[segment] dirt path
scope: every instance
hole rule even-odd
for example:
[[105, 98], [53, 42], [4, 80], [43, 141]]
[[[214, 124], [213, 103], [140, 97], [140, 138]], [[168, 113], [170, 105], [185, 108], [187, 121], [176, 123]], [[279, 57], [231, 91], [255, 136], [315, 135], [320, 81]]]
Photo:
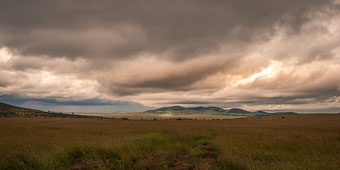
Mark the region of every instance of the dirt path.
[[203, 148], [203, 150], [205, 154], [206, 155], [202, 158], [202, 162], [200, 164], [198, 168], [201, 169], [210, 169], [215, 165], [217, 156], [215, 152], [214, 153], [214, 149], [211, 144], [206, 144], [202, 146]]
[[174, 169], [178, 170], [179, 169], [183, 170], [192, 169], [197, 169], [204, 170], [211, 169], [215, 167], [217, 156], [215, 148], [212, 145], [209, 140], [209, 143], [204, 143], [193, 148], [191, 148], [191, 151], [187, 152], [183, 152], [179, 153], [174, 164], [170, 169]]
[[188, 163], [189, 155], [188, 153], [182, 153], [178, 154], [178, 155], [176, 159], [176, 162], [173, 167], [169, 168], [171, 169], [178, 170], [182, 169], [180, 170], [185, 169], [193, 169], [193, 165], [190, 163]]

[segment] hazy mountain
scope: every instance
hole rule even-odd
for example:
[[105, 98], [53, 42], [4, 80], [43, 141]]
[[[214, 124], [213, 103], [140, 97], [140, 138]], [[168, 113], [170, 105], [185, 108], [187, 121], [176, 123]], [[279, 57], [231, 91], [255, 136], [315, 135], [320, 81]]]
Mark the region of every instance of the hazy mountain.
[[[148, 110], [143, 113], [162, 114], [175, 114], [180, 115], [187, 114], [185, 115], [192, 114], [211, 114], [215, 115], [238, 116], [257, 116], [274, 115], [297, 114], [293, 112], [283, 112], [269, 113], [262, 111], [250, 112], [246, 110], [235, 108], [225, 110], [225, 109], [218, 107], [189, 107], [187, 108], [179, 106], [173, 106], [169, 107], [164, 107], [153, 110]], [[84, 116], [67, 114], [46, 112], [38, 110], [19, 107], [3, 103], [0, 102], [0, 117], [68, 117], [83, 118], [87, 118], [90, 116]]]
[[246, 114], [251, 113], [247, 111], [242, 109], [237, 108], [233, 108], [229, 110], [228, 109], [228, 113], [239, 113]]
[[73, 115], [69, 114], [55, 113], [51, 113], [33, 109], [19, 107], [15, 106], [0, 102], [0, 117], [58, 117], [67, 118], [65, 117], [74, 118], [89, 118], [89, 116]]
[[292, 112], [274, 112], [276, 113], [271, 113], [271, 115], [287, 115], [296, 114], [298, 113]]
[[226, 113], [227, 111], [221, 108], [217, 107], [193, 107], [187, 108], [179, 106], [173, 106], [169, 107], [164, 107], [153, 110], [144, 111], [146, 112], [144, 113], [149, 113], [164, 114], [168, 113], [177, 114], [215, 114]]
[[237, 108], [234, 108], [226, 110], [222, 108], [218, 107], [189, 107], [187, 108], [179, 106], [172, 106], [170, 107], [164, 107], [153, 110], [149, 110], [144, 112], [144, 113], [163, 114], [179, 114], [177, 115], [186, 114], [212, 114], [219, 115], [238, 116], [262, 116], [269, 115], [288, 114], [297, 114], [293, 112], [287, 112], [269, 113], [262, 111], [252, 112], [245, 110]]
[[257, 111], [258, 113], [267, 114], [269, 113], [262, 111]]

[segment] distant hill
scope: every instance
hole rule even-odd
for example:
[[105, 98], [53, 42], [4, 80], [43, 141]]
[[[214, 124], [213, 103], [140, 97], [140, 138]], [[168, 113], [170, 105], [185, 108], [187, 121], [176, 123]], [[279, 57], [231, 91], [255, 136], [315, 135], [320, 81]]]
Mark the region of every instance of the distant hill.
[[157, 109], [155, 110], [160, 111], [169, 111], [167, 110], [176, 111], [181, 111], [186, 109], [186, 108], [179, 106], [173, 106], [169, 107], [165, 107]]
[[3, 117], [27, 117], [25, 118], [32, 117], [51, 117], [70, 118], [96, 118], [91, 116], [75, 115], [59, 113], [51, 113], [33, 109], [24, 108], [15, 106], [0, 102], [0, 118]]
[[234, 108], [229, 110], [228, 109], [228, 113], [237, 113], [246, 114], [251, 113], [247, 111], [242, 109]]
[[262, 111], [257, 111], [258, 113], [267, 114], [269, 113]]
[[[148, 110], [143, 113], [162, 114], [188, 115], [193, 114], [210, 114], [215, 115], [238, 116], [259, 116], [274, 115], [278, 115], [297, 114], [293, 112], [283, 112], [269, 113], [262, 111], [250, 112], [246, 110], [235, 108], [225, 110], [225, 109], [218, 107], [189, 107], [187, 108], [179, 106], [173, 106], [169, 107], [164, 107], [153, 110]], [[98, 118], [100, 119], [104, 117], [98, 116], [73, 115], [70, 114], [56, 113], [45, 112], [38, 110], [19, 107], [0, 102], [0, 118], [3, 117], [49, 117], [72, 118]]]
[[176, 114], [180, 115], [195, 114], [211, 114], [218, 115], [237, 116], [261, 116], [270, 115], [289, 114], [297, 114], [293, 112], [288, 112], [268, 113], [263, 111], [251, 112], [242, 109], [236, 108], [234, 108], [226, 110], [222, 108], [218, 107], [189, 107], [187, 108], [179, 106], [172, 106], [170, 107], [164, 107], [153, 110], [149, 110], [144, 112], [144, 113], [161, 114]]
[[217, 114], [224, 113], [227, 111], [223, 109], [218, 107], [191, 107], [187, 108], [179, 106], [172, 106], [170, 107], [164, 107], [153, 110], [149, 110], [144, 112], [147, 113], [164, 114], [168, 113], [177, 114]]
[[276, 113], [271, 113], [271, 115], [289, 115], [296, 114], [298, 113], [292, 112], [274, 112]]

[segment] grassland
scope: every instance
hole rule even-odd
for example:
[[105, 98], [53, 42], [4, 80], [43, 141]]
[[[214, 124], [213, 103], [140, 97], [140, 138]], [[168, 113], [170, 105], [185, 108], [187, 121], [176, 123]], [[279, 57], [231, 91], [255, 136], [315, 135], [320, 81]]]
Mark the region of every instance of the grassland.
[[183, 121], [169, 120], [154, 121], [148, 120], [117, 120], [83, 119], [41, 118], [0, 118], [0, 169], [340, 169], [340, 115], [286, 115], [282, 116], [266, 116], [259, 118], [236, 119], [230, 120], [187, 120]]
[[133, 120], [151, 120], [155, 119], [160, 120], [179, 119], [195, 119], [204, 120], [223, 119], [229, 119], [244, 118], [247, 116], [233, 116], [223, 115], [203, 114], [196, 114], [180, 115], [169, 113], [165, 114], [161, 114], [137, 112], [138, 113], [76, 113], [76, 115], [83, 116], [93, 116], [107, 118], [113, 118], [120, 119], [125, 118]]

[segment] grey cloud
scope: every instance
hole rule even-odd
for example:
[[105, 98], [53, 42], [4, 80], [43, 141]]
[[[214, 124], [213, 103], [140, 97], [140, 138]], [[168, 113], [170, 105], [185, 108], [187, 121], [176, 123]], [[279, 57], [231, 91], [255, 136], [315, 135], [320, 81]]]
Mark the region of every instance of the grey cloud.
[[[148, 53], [161, 54], [169, 51], [173, 54], [167, 57], [171, 60], [182, 60], [206, 53], [214, 53], [221, 43], [226, 43], [235, 41], [245, 45], [251, 42], [269, 38], [275, 30], [275, 24], [282, 24], [298, 33], [302, 25], [310, 20], [309, 13], [324, 11], [334, 7], [331, 0], [303, 0], [297, 1], [289, 0], [285, 1], [277, 0], [263, 0], [252, 3], [248, 1], [238, 1], [234, 0], [209, 2], [205, 0], [195, 1], [165, 1], [161, 0], [147, 1], [101, 1], [100, 3], [86, 0], [66, 2], [55, 0], [53, 1], [35, 1], [28, 3], [24, 1], [2, 1], [0, 9], [0, 32], [5, 35], [1, 38], [0, 42], [4, 45], [17, 50], [24, 55], [43, 55], [72, 58], [82, 57], [94, 59], [103, 57], [124, 59], [135, 56], [141, 53]], [[131, 27], [130, 31], [119, 27]], [[121, 39], [118, 43], [114, 39]]]
[[5, 88], [9, 86], [13, 83], [11, 79], [6, 73], [7, 72], [3, 72], [0, 68], [0, 88]]
[[1, 80], [0, 81], [0, 87], [6, 87], [11, 84], [7, 81]]
[[323, 71], [311, 72], [309, 76], [304, 77], [298, 76], [294, 76], [294, 70], [287, 74], [282, 74], [270, 80], [262, 79], [257, 79], [249, 85], [242, 88], [251, 89], [260, 89], [267, 92], [263, 94], [266, 95], [271, 93], [267, 91], [275, 92], [279, 92], [279, 95], [275, 95], [275, 97], [265, 97], [260, 94], [255, 97], [249, 96], [239, 101], [240, 104], [246, 104], [250, 106], [263, 105], [280, 105], [284, 104], [289, 105], [301, 105], [305, 104], [318, 103], [329, 103], [331, 102], [340, 104], [333, 99], [340, 96], [340, 87], [339, 89], [340, 80], [336, 77], [339, 73], [337, 70], [333, 71], [326, 69], [321, 70]]
[[217, 105], [216, 104], [215, 102], [201, 101], [176, 101], [174, 102], [170, 102], [161, 103], [159, 104], [164, 104], [179, 105], [177, 104], [186, 105], [202, 105], [213, 104]]
[[[104, 74], [99, 79], [100, 84], [105, 87], [108, 87], [111, 93], [121, 96], [128, 95], [133, 95], [143, 93], [157, 92], [176, 91], [181, 91], [209, 89], [214, 89], [216, 90], [224, 84], [217, 82], [210, 82], [205, 86], [200, 83], [210, 76], [228, 70], [228, 68], [240, 61], [237, 59], [230, 59], [228, 60], [217, 62], [209, 62], [201, 64], [196, 64], [192, 63], [172, 66], [173, 69], [165, 68], [155, 68], [153, 73], [149, 73], [143, 70], [134, 70], [140, 72], [139, 76], [131, 76], [131, 78], [126, 78], [123, 74], [123, 76], [118, 75], [116, 76], [110, 77], [110, 75]], [[124, 80], [119, 80], [122, 76]], [[153, 67], [151, 66], [145, 66], [148, 67]], [[196, 84], [200, 84], [196, 86]]]
[[0, 100], [3, 101], [13, 104], [18, 105], [20, 105], [28, 101], [42, 102], [47, 103], [54, 103], [54, 105], [75, 105], [79, 106], [94, 105], [123, 105], [127, 104], [126, 102], [122, 102], [118, 101], [115, 102], [110, 100], [94, 99], [90, 99], [74, 100], [70, 99], [66, 100], [55, 98], [36, 98], [25, 96], [24, 96], [17, 94], [1, 94], [0, 96]]
[[319, 102], [326, 102], [326, 100], [334, 96], [327, 95], [321, 96], [317, 96], [309, 94], [305, 94], [307, 95], [296, 95], [292, 96], [272, 97], [257, 97], [249, 98], [245, 100], [240, 102], [242, 104], [246, 104], [251, 106], [262, 105], [278, 105], [276, 104], [283, 105], [299, 105], [312, 103]]
[[[136, 102], [128, 101], [117, 101], [94, 98], [95, 99], [80, 99], [80, 100], [60, 98], [35, 98], [21, 95], [17, 94], [0, 94], [0, 102], [4, 102], [10, 104], [44, 110], [64, 111], [89, 112], [99, 112], [106, 113], [106, 112], [110, 113], [118, 111], [126, 111], [130, 112], [143, 111], [153, 108], [152, 107], [148, 107]], [[72, 110], [66, 110], [70, 108]]]
[[305, 56], [305, 58], [299, 62], [299, 64], [310, 63], [308, 62], [317, 61], [333, 59], [335, 57], [335, 53], [331, 52], [340, 45], [340, 41], [337, 43], [335, 43], [328, 46], [323, 46], [321, 45], [313, 49], [309, 52], [309, 55]]
[[333, 107], [335, 108], [331, 107], [333, 108], [317, 109], [294, 109], [278, 110], [265, 110], [263, 111], [274, 112], [289, 112], [306, 113], [337, 113], [339, 114], [340, 112], [340, 108], [338, 107]]
[[278, 74], [275, 78], [269, 79], [264, 79], [258, 78], [248, 85], [243, 86], [242, 88], [257, 89], [277, 90], [281, 90], [282, 92], [286, 92], [310, 94], [313, 96], [320, 96], [325, 95], [338, 96], [340, 92], [339, 86], [340, 82], [337, 75], [340, 74], [339, 70], [335, 69], [323, 68], [328, 66], [324, 66], [319, 68], [314, 68], [314, 70], [309, 70], [309, 72], [302, 75], [298, 75], [295, 73], [300, 67], [295, 68], [297, 69], [290, 70], [290, 72], [282, 73]]
[[217, 106], [226, 108], [241, 107], [245, 106], [245, 105], [249, 106], [268, 105], [303, 105], [313, 103], [319, 103], [317, 102], [324, 103], [330, 101], [335, 96], [331, 95], [327, 94], [328, 95], [315, 96], [315, 94], [308, 94], [304, 95], [294, 95], [290, 96], [270, 97], [233, 97], [233, 101], [228, 101], [229, 99], [228, 97], [224, 98], [220, 98], [212, 99], [209, 101], [173, 101], [158, 103], [161, 104], [172, 105], [176, 104], [185, 105], [192, 105], [213, 106]]

